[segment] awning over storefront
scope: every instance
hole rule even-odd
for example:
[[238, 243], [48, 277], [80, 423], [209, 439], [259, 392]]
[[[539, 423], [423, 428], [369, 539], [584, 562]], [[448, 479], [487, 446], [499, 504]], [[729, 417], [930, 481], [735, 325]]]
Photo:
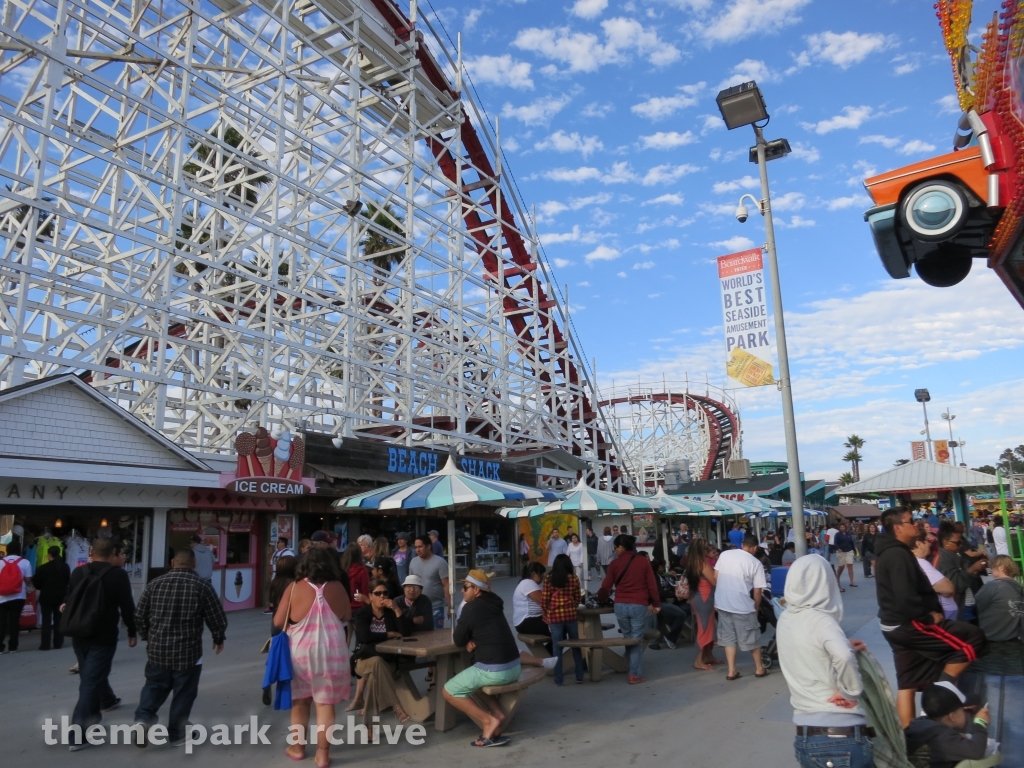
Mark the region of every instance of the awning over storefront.
[[900, 466], [853, 484], [842, 487], [841, 495], [849, 497], [875, 495], [882, 496], [923, 491], [933, 491], [997, 486], [999, 482], [995, 476], [948, 464], [921, 459]]

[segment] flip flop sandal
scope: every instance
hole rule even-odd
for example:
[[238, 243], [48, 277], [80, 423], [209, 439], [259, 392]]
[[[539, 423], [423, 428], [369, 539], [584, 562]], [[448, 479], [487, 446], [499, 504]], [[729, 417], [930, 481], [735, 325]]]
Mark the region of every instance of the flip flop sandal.
[[481, 736], [481, 737], [471, 743], [471, 746], [476, 747], [493, 747], [504, 746], [508, 744], [510, 740], [508, 737], [502, 736], [496, 736], [492, 738], [485, 738]]
[[769, 676], [770, 672], [766, 669], [759, 673], [755, 673], [754, 677], [759, 678], [763, 678]]
[[737, 672], [738, 673], [734, 676], [727, 676], [725, 679], [729, 681], [734, 681], [740, 679], [742, 676], [742, 674]]

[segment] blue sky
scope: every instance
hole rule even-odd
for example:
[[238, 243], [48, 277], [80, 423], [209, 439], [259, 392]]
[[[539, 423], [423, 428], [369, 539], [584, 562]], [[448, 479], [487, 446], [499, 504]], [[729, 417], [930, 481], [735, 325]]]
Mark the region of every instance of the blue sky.
[[[751, 130], [725, 131], [713, 99], [721, 87], [756, 78], [772, 115], [765, 136], [789, 139], [795, 152], [769, 166], [792, 362], [802, 469], [812, 476], [834, 478], [844, 470], [842, 440], [854, 431], [867, 439], [862, 475], [881, 471], [905, 457], [923, 425], [913, 389], [930, 388], [933, 437], [949, 437], [939, 412], [951, 407], [969, 466], [994, 462], [999, 449], [1022, 442], [1022, 310], [981, 261], [962, 285], [946, 290], [928, 288], [915, 278], [894, 282], [883, 272], [861, 214], [869, 205], [862, 178], [949, 150], [958, 114], [949, 62], [930, 0], [727, 0], [581, 0], [559, 3], [530, 0], [446, 5], [435, 1], [433, 9], [451, 34], [461, 30], [467, 67], [483, 107], [501, 120], [502, 143], [526, 204], [537, 206], [539, 232], [558, 284], [569, 286], [575, 329], [587, 355], [598, 359], [599, 382], [697, 378], [724, 384], [725, 351], [714, 257], [753, 246], [765, 239], [759, 215], [739, 225], [732, 215], [741, 193], [755, 190], [756, 167], [747, 161]], [[778, 393], [774, 387], [740, 391], [746, 457], [754, 461], [785, 459]], [[997, 5], [980, 1], [975, 8], [974, 38]]]

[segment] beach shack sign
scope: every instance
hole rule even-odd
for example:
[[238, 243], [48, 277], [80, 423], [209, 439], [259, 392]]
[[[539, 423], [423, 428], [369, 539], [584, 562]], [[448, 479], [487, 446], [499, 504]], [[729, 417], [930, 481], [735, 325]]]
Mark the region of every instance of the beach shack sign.
[[316, 482], [314, 478], [301, 477], [305, 462], [305, 444], [301, 436], [292, 434], [289, 430], [283, 430], [272, 436], [263, 426], [252, 432], [240, 432], [236, 438], [237, 467], [235, 473], [221, 473], [221, 486], [239, 495], [266, 498], [285, 498], [305, 495], [316, 492]]

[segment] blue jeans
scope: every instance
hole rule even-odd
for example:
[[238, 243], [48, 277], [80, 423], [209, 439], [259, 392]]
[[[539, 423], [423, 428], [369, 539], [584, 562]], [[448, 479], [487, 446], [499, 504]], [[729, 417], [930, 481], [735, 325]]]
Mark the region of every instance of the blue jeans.
[[[564, 639], [579, 640], [578, 627], [578, 621], [561, 623], [553, 623], [548, 625], [550, 630], [557, 660], [553, 670], [555, 683], [560, 685], [564, 682], [563, 671], [563, 651], [558, 647], [558, 643]], [[581, 649], [573, 647], [572, 651], [575, 664], [575, 676], [577, 681], [582, 681], [584, 677], [583, 657]]]
[[642, 653], [642, 643], [644, 632], [648, 625], [648, 618], [650, 614], [646, 605], [626, 603], [616, 603], [613, 608], [618, 621], [620, 633], [625, 637], [638, 639], [639, 645], [625, 648], [625, 654], [629, 661], [629, 676], [634, 677], [642, 677], [641, 659]]
[[835, 738], [824, 735], [818, 735], [807, 737], [798, 734], [794, 743], [795, 755], [801, 768], [824, 768], [829, 765], [835, 768], [874, 768], [873, 747], [870, 741], [860, 733], [855, 737]]
[[100, 709], [113, 705], [116, 699], [109, 683], [109, 676], [117, 644], [97, 644], [78, 639], [73, 639], [73, 647], [79, 666], [79, 697], [73, 712], [72, 722], [82, 727], [83, 733], [88, 726], [99, 723], [101, 719]]
[[446, 606], [443, 604], [439, 606], [437, 605], [432, 605], [432, 614], [434, 622], [434, 629], [443, 629], [445, 620]]
[[687, 619], [691, 612], [689, 604], [677, 605], [674, 603], [663, 601], [658, 616], [665, 624], [664, 635], [666, 639], [673, 643], [677, 642]]
[[139, 704], [134, 716], [136, 722], [149, 726], [159, 721], [158, 712], [169, 695], [173, 692], [168, 719], [168, 735], [171, 743], [185, 737], [185, 727], [197, 694], [202, 665], [196, 665], [184, 670], [174, 670], [147, 661], [145, 668], [146, 682], [140, 694]]

